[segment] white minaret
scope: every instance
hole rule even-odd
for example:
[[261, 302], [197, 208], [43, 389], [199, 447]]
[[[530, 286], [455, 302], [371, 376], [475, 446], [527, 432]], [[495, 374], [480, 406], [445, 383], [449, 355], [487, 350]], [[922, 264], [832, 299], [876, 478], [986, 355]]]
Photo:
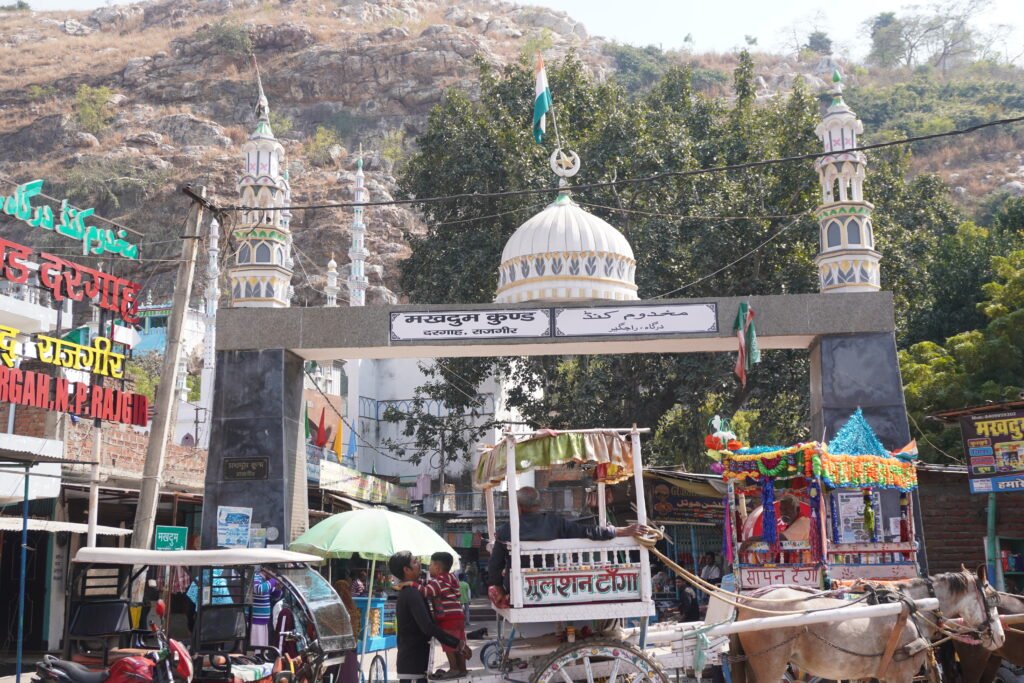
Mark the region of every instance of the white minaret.
[[833, 100], [815, 131], [822, 140], [826, 154], [816, 161], [824, 202], [815, 210], [820, 226], [820, 249], [816, 261], [819, 273], [819, 285], [822, 292], [871, 292], [880, 290], [880, 254], [876, 251], [871, 220], [872, 204], [864, 200], [863, 192], [866, 164], [866, 157], [861, 151], [852, 151], [857, 145], [857, 135], [863, 132], [863, 124], [843, 100], [841, 74], [836, 70], [833, 75]]
[[[363, 204], [368, 198], [364, 183], [363, 162], [363, 152], [361, 144], [356, 166], [353, 215], [352, 232], [352, 244], [349, 250], [350, 270], [348, 281], [350, 306], [365, 306], [365, 295], [368, 283], [365, 273], [365, 261], [369, 253], [365, 246], [365, 226], [363, 222]], [[350, 424], [359, 429], [359, 409], [361, 361], [357, 359], [346, 361], [346, 373], [348, 380], [347, 412]], [[359, 458], [357, 452], [355, 467], [360, 468]], [[348, 439], [356, 438], [349, 430]]]
[[287, 206], [290, 190], [283, 146], [274, 136], [269, 119], [269, 105], [263, 89], [257, 65], [258, 102], [255, 111], [257, 119], [256, 128], [242, 148], [244, 159], [244, 172], [238, 183], [242, 206], [258, 207], [239, 214], [239, 223], [232, 233], [239, 244], [234, 263], [229, 269], [232, 307], [289, 307], [293, 291], [291, 287], [292, 267], [290, 221], [290, 213], [282, 210], [259, 210]]
[[[210, 222], [208, 233], [208, 260], [206, 272], [206, 286], [204, 296], [204, 317], [203, 366], [201, 371], [199, 408], [204, 409], [203, 416], [208, 425], [212, 414], [213, 392], [215, 374], [216, 352], [216, 319], [220, 296], [219, 279], [220, 274], [219, 263], [219, 222], [215, 219]], [[208, 445], [209, 429], [200, 430], [201, 448]]]
[[327, 283], [324, 291], [326, 298], [326, 307], [337, 307], [337, 297], [340, 291], [338, 280], [337, 264], [333, 255], [327, 265]]
[[355, 177], [354, 201], [352, 230], [352, 244], [349, 251], [350, 265], [350, 273], [348, 278], [350, 306], [364, 306], [366, 290], [368, 286], [368, 281], [365, 275], [365, 261], [369, 253], [365, 246], [365, 226], [363, 222], [363, 210], [362, 203], [368, 200], [368, 194], [365, 189], [364, 182], [362, 146], [360, 144], [359, 155], [356, 164], [357, 169]]

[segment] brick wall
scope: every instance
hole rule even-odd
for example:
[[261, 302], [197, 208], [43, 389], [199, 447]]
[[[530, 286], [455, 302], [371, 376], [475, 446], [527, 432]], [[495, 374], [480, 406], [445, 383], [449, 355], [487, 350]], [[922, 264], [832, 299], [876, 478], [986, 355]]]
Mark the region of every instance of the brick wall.
[[[148, 433], [140, 432], [128, 425], [104, 422], [102, 433], [101, 468], [103, 472], [118, 479], [141, 480], [149, 438]], [[164, 482], [172, 484], [185, 485], [200, 491], [204, 485], [207, 456], [207, 450], [170, 444], [165, 455]], [[65, 458], [76, 460], [92, 460], [93, 432], [91, 420], [81, 420], [76, 424], [68, 424], [65, 433]]]
[[[19, 405], [14, 408], [15, 413], [14, 434], [41, 438], [53, 438], [47, 433], [47, 419], [48, 411], [33, 407]], [[11, 408], [11, 404], [5, 403], [0, 406], [0, 431], [6, 432]]]
[[[938, 472], [918, 470], [919, 489], [929, 570], [933, 574], [959, 570], [962, 563], [972, 569], [985, 560], [984, 541], [987, 531], [987, 495], [969, 494], [967, 473]], [[997, 535], [1024, 538], [1024, 493], [997, 493]]]

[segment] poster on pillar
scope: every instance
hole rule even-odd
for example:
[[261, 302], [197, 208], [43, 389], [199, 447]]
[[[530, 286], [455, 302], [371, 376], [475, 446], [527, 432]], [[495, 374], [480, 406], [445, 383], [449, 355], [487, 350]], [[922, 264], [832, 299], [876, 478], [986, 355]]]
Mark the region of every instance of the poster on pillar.
[[1024, 409], [985, 414], [965, 415], [960, 418], [960, 424], [965, 453], [968, 457], [969, 484], [971, 493], [990, 493], [1024, 491]]
[[252, 507], [218, 506], [217, 511], [217, 545], [222, 548], [249, 547], [252, 522]]

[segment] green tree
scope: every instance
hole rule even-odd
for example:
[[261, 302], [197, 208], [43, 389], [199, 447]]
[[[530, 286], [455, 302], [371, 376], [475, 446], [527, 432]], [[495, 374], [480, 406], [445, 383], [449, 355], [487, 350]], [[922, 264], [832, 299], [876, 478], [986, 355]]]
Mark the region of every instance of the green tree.
[[162, 370], [163, 359], [162, 355], [152, 352], [141, 356], [133, 357], [126, 367], [126, 375], [129, 380], [134, 383], [134, 391], [147, 397], [150, 402], [154, 401]]
[[[666, 177], [659, 181], [579, 190], [571, 196], [579, 205], [616, 226], [630, 241], [637, 261], [636, 279], [641, 299], [666, 294], [691, 297], [816, 292], [817, 222], [808, 214], [820, 201], [819, 183], [812, 163], [789, 163], [732, 172]], [[725, 354], [679, 354], [465, 360], [461, 376], [483, 378], [492, 370], [505, 377], [509, 403], [530, 423], [558, 428], [640, 424], [657, 428], [649, 453], [658, 462], [697, 468], [707, 465], [701, 444], [710, 416], [746, 414], [748, 438], [758, 443], [787, 443], [808, 437], [808, 363], [807, 353], [769, 350], [742, 390], [732, 374], [733, 357]], [[672, 67], [647, 89], [632, 96], [617, 82], [594, 83], [573, 56], [547, 66], [564, 145], [578, 152], [584, 162], [578, 183], [591, 183], [802, 154], [820, 149], [813, 130], [819, 119], [818, 104], [799, 80], [790, 96], [759, 104], [755, 98], [753, 59], [743, 51], [739, 56], [728, 101], [696, 92], [691, 71]], [[531, 65], [524, 61], [499, 70], [482, 65], [478, 101], [453, 90], [434, 111], [399, 182], [402, 196], [441, 196], [555, 186], [546, 161], [554, 144], [535, 145], [528, 133], [533, 94]], [[877, 206], [874, 216], [878, 247], [883, 253], [884, 286], [895, 290], [898, 308], [911, 316], [899, 334], [922, 339], [939, 296], [948, 296], [961, 281], [983, 281], [985, 251], [950, 267], [948, 289], [930, 292], [929, 272], [938, 256], [974, 244], [943, 184], [931, 175], [907, 181], [908, 156], [896, 152], [873, 153], [867, 195]], [[493, 302], [502, 249], [517, 227], [543, 207], [549, 197], [505, 196], [423, 204], [427, 233], [411, 237], [412, 256], [402, 264], [401, 286], [415, 303]], [[977, 319], [968, 316], [942, 329], [951, 330]], [[964, 291], [957, 301], [976, 301]], [[707, 277], [735, 260], [726, 271]]]
[[871, 41], [871, 46], [867, 59], [868, 63], [885, 68], [890, 68], [899, 65], [904, 57], [905, 51], [902, 22], [898, 19], [895, 12], [883, 12], [871, 18], [865, 22], [865, 27], [869, 30]]
[[293, 128], [293, 122], [291, 118], [286, 115], [271, 109], [269, 116], [271, 127], [275, 134], [279, 136], [286, 136]]
[[248, 28], [223, 19], [215, 23], [204, 26], [197, 30], [194, 37], [195, 41], [199, 43], [208, 43], [213, 49], [222, 54], [238, 59], [248, 58], [253, 53], [253, 44]]
[[113, 115], [110, 100], [114, 93], [112, 89], [105, 87], [92, 87], [86, 84], [81, 84], [78, 88], [75, 97], [74, 110], [79, 129], [97, 136], [108, 127]]
[[920, 442], [922, 459], [932, 462], [944, 459], [943, 452], [963, 459], [958, 429], [927, 420], [927, 416], [939, 410], [1016, 399], [1024, 388], [1024, 250], [992, 258], [994, 279], [983, 287], [986, 299], [977, 305], [987, 321], [984, 327], [954, 335], [943, 343], [921, 342], [900, 353], [900, 363], [909, 415]]
[[336, 132], [329, 128], [318, 126], [313, 136], [306, 141], [304, 148], [306, 157], [316, 166], [332, 166], [335, 162], [334, 150], [340, 145], [340, 140]]
[[805, 48], [815, 53], [823, 55], [828, 55], [832, 54], [833, 43], [831, 39], [825, 31], [820, 30], [816, 30], [809, 34]]
[[414, 397], [406, 411], [392, 405], [385, 410], [383, 420], [402, 425], [402, 434], [413, 441], [396, 442], [385, 438], [383, 445], [401, 458], [417, 464], [427, 457], [433, 467], [441, 468], [469, 457], [475, 444], [495, 426], [492, 409], [494, 405], [486, 396], [476, 393], [476, 388], [485, 378], [477, 375], [470, 381], [452, 366], [459, 365], [459, 369], [472, 375], [486, 369], [485, 365], [453, 359], [442, 359], [418, 366], [428, 381], [415, 389]]

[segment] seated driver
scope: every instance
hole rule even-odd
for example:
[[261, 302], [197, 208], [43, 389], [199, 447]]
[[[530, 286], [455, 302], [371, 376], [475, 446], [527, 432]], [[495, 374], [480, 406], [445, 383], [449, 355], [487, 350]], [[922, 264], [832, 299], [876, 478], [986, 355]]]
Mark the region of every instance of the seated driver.
[[[539, 492], [533, 487], [523, 487], [518, 490], [516, 497], [519, 513], [519, 541], [545, 541], [569, 538], [584, 538], [592, 540], [609, 540], [615, 537], [642, 535], [647, 529], [644, 525], [634, 524], [627, 527], [588, 525], [570, 521], [554, 513], [540, 512], [541, 502]], [[511, 539], [511, 527], [509, 522], [498, 527], [488, 567], [489, 598], [496, 607], [509, 608], [509, 546]]]

